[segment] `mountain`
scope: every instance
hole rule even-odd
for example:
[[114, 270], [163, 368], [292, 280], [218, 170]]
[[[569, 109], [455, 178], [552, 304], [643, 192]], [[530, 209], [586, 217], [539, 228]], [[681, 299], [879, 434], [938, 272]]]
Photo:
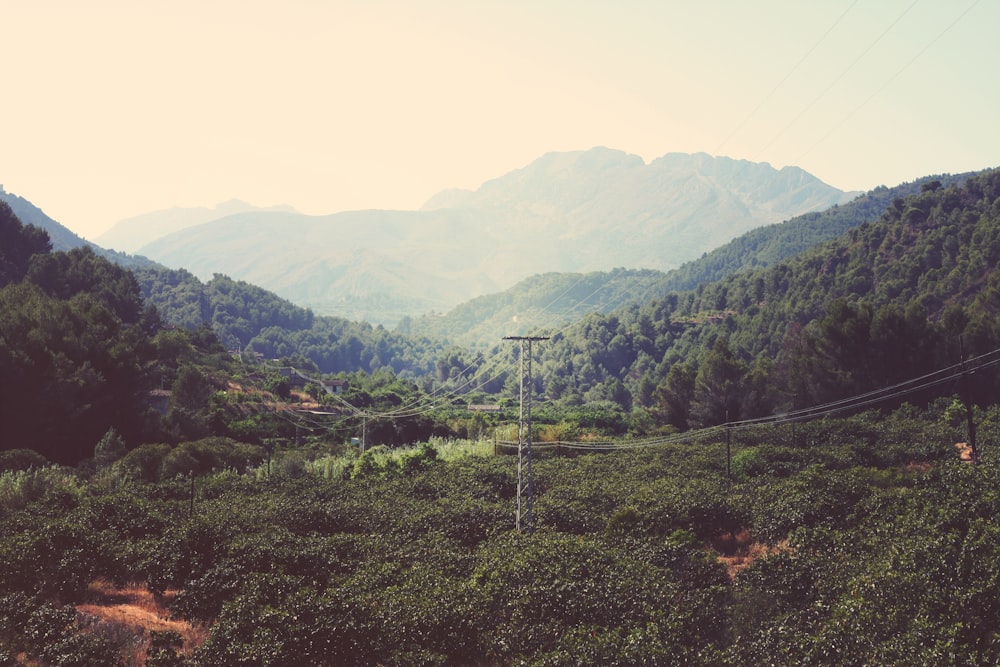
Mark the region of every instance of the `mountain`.
[[311, 217], [289, 211], [237, 213], [174, 232], [138, 248], [140, 253], [169, 266], [186, 268], [205, 280], [216, 272], [256, 284], [321, 313], [387, 324], [430, 311], [444, 311], [482, 294], [504, 289], [536, 273], [606, 271], [620, 266], [665, 270], [701, 255], [749, 229], [841, 203], [853, 197], [795, 168], [776, 170], [768, 165], [704, 155], [668, 154], [647, 165], [638, 157], [604, 147], [585, 151], [547, 154], [524, 168], [488, 182], [475, 192], [449, 190], [431, 198], [420, 211], [356, 211]]
[[202, 207], [187, 208], [176, 207], [135, 216], [119, 221], [110, 229], [94, 240], [102, 246], [129, 253], [135, 253], [143, 246], [165, 235], [183, 229], [235, 214], [259, 211], [271, 211], [295, 213], [295, 209], [290, 206], [282, 205], [267, 207], [256, 207], [243, 201], [235, 199], [218, 204], [214, 208]]
[[889, 188], [882, 185], [844, 204], [751, 230], [695, 260], [667, 272], [617, 269], [611, 272], [593, 272], [584, 274], [552, 273], [530, 276], [506, 291], [480, 296], [444, 314], [429, 314], [406, 320], [399, 325], [406, 332], [448, 341], [469, 348], [490, 348], [501, 335], [522, 335], [561, 328], [589, 313], [611, 313], [626, 304], [660, 298], [672, 291], [688, 291], [737, 273], [775, 265], [824, 242], [829, 241], [862, 224], [876, 221], [899, 199], [920, 193], [925, 185], [936, 182], [943, 187], [962, 183], [974, 174], [930, 176]]
[[669, 273], [663, 284], [663, 290], [693, 290], [700, 284], [717, 281], [740, 271], [770, 266], [791, 258], [812, 247], [835, 238], [865, 222], [878, 220], [892, 205], [895, 200], [920, 193], [925, 185], [934, 182], [946, 187], [962, 183], [975, 174], [967, 173], [954, 175], [949, 174], [928, 176], [892, 187], [880, 186], [849, 202], [820, 212], [810, 212], [786, 221], [754, 229]]
[[142, 248], [142, 253], [166, 264], [185, 268], [206, 281], [217, 272], [261, 286], [285, 298], [323, 314], [376, 323], [394, 322], [406, 315], [444, 309], [484, 292], [497, 291], [498, 285], [483, 271], [491, 269], [489, 259], [505, 261], [478, 229], [483, 218], [467, 211], [446, 210], [427, 212], [382, 211], [345, 212], [327, 216], [312, 216], [296, 213], [258, 212], [233, 215], [171, 234]]
[[795, 167], [774, 170], [770, 165], [699, 154], [670, 153], [646, 165], [640, 157], [605, 148], [596, 148], [585, 152], [549, 153], [528, 166], [488, 182], [475, 192], [451, 190], [431, 198], [422, 209], [454, 208], [492, 211], [501, 215], [511, 230], [529, 234], [525, 246], [539, 240], [546, 244], [549, 259], [571, 265], [565, 270], [603, 270], [618, 266], [664, 270], [672, 268], [726, 242], [746, 230], [811, 211], [820, 211], [853, 198]]

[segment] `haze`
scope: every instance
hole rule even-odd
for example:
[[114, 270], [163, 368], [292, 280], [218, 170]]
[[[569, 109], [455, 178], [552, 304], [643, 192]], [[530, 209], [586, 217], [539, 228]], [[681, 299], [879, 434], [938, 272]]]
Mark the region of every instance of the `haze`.
[[1000, 23], [1000, 3], [975, 1], [697, 2], [498, 2], [190, 1], [156, 2], [38, 0], [5, 6], [0, 58], [4, 63], [4, 147], [0, 154], [0, 182], [84, 237], [93, 238], [124, 217], [175, 206], [210, 206], [236, 197], [259, 205], [288, 204], [314, 215], [363, 208], [415, 209], [442, 188], [472, 188], [551, 151], [607, 146], [653, 159], [668, 152], [703, 152], [783, 166], [796, 165], [842, 190], [865, 190], [935, 173], [977, 170], [1000, 164], [1000, 134], [994, 127], [1000, 92], [994, 81], [1000, 48], [993, 32]]

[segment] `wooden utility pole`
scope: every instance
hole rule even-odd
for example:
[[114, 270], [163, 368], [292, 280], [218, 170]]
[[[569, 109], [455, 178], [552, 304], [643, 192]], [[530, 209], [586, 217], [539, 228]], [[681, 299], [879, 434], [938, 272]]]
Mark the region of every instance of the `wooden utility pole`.
[[965, 370], [965, 357], [963, 337], [959, 336], [962, 372], [960, 379], [960, 387], [962, 398], [966, 411], [968, 442], [972, 464], [979, 464], [979, 456], [977, 448], [976, 435], [976, 428], [974, 419], [972, 403], [966, 375], [969, 371]]

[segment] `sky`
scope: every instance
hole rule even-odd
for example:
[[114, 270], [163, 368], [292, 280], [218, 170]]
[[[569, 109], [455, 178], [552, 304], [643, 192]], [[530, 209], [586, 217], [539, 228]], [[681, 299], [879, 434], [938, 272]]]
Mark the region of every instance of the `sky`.
[[1000, 3], [995, 0], [566, 0], [369, 0], [8, 0], [3, 9], [0, 183], [83, 237], [94, 239], [123, 218], [173, 207], [202, 207], [237, 198], [258, 206], [286, 204], [316, 216], [355, 208], [416, 209], [441, 189], [476, 188], [549, 152], [608, 146], [652, 160], [670, 152], [698, 152], [803, 169], [838, 189], [863, 191], [939, 173], [955, 173], [1000, 166], [1000, 39]]

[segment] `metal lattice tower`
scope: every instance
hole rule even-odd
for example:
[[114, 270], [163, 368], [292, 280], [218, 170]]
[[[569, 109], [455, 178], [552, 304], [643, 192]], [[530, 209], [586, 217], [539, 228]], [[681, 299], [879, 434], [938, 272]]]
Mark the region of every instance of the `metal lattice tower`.
[[534, 488], [532, 474], [531, 390], [532, 386], [531, 364], [532, 354], [532, 341], [548, 340], [548, 337], [526, 336], [505, 336], [504, 340], [520, 340], [520, 371], [518, 457], [518, 484], [516, 522], [516, 529], [520, 532], [533, 533], [534, 522], [533, 511]]

